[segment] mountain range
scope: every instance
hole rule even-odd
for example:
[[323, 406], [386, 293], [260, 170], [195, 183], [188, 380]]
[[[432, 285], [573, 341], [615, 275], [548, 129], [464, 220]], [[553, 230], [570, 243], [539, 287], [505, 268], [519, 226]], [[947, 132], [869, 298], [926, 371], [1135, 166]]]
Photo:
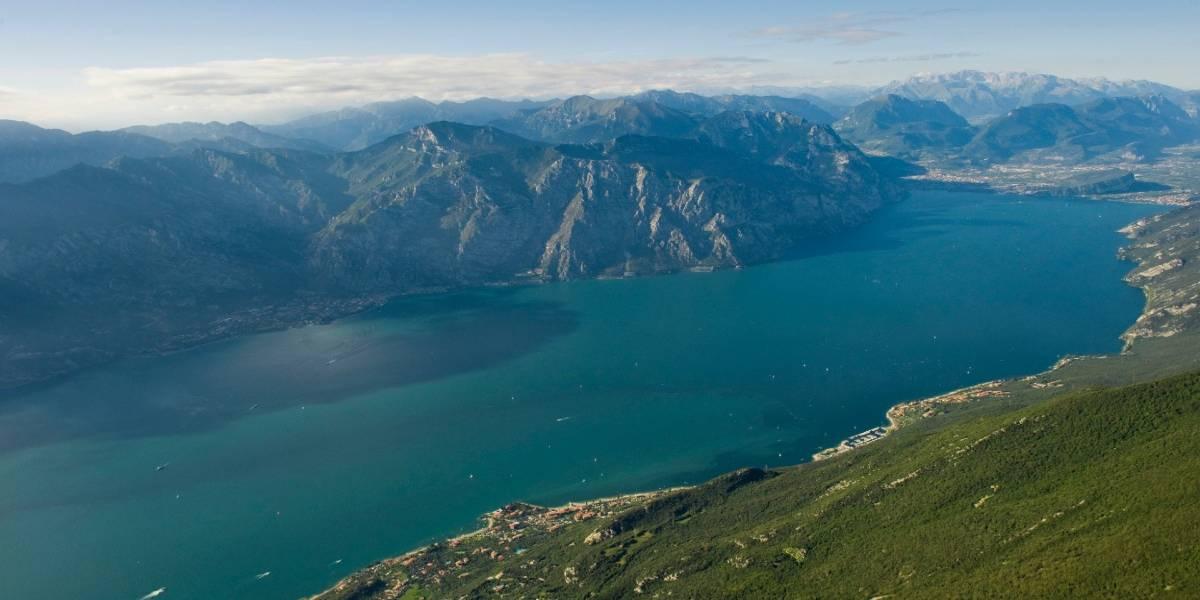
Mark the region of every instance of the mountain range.
[[238, 153], [244, 153], [259, 148], [301, 149], [317, 152], [331, 152], [329, 148], [317, 142], [268, 134], [246, 123], [173, 123], [154, 126], [136, 126], [114, 131], [94, 131], [72, 134], [62, 130], [46, 129], [25, 122], [0, 120], [0, 182], [23, 182], [43, 177], [80, 164], [101, 166], [119, 158], [146, 158], [186, 154], [200, 147]]
[[482, 125], [513, 116], [519, 112], [535, 110], [552, 103], [526, 100], [510, 101], [483, 98], [462, 102], [447, 101], [436, 103], [415, 97], [396, 101], [376, 103], [316, 114], [281, 124], [261, 126], [265, 132], [288, 137], [314, 140], [334, 149], [346, 151], [359, 150], [417, 126], [436, 121], [451, 121], [475, 125]]
[[307, 150], [318, 152], [330, 151], [331, 147], [299, 137], [291, 137], [272, 134], [241, 121], [232, 123], [209, 122], [205, 123], [191, 122], [170, 123], [152, 126], [141, 125], [125, 128], [120, 131], [152, 137], [174, 144], [199, 144], [216, 145], [230, 149], [263, 148], [285, 148]]
[[[1060, 154], [1066, 160], [1122, 155], [1151, 157], [1164, 145], [1187, 136], [1179, 110], [1196, 119], [1200, 94], [1148, 81], [1114, 82], [1102, 79], [1071, 79], [1042, 74], [962, 72], [937, 75], [921, 75], [873, 90], [829, 87], [830, 96], [824, 100], [807, 91], [762, 88], [765, 95], [728, 94], [711, 96], [657, 89], [619, 98], [573, 97], [561, 100], [513, 101], [483, 98], [464, 102], [430, 102], [416, 97], [316, 114], [280, 124], [255, 126], [242, 122], [172, 123], [74, 135], [14, 121], [0, 121], [0, 181], [27, 181], [80, 163], [100, 166], [119, 156], [146, 157], [185, 153], [200, 147], [243, 153], [258, 148], [287, 148], [323, 152], [359, 150], [420, 125], [441, 120], [496, 127], [532, 139], [556, 143], [593, 143], [628, 134], [676, 137], [689, 135], [703, 120], [723, 111], [784, 112], [823, 124], [835, 122], [844, 136], [874, 153], [912, 159], [961, 155], [973, 135], [1002, 118], [985, 140], [970, 146], [974, 158], [988, 162], [1054, 155], [1054, 151], [1027, 153], [1042, 143], [1028, 138], [1018, 142], [1008, 132], [1019, 130], [1018, 122], [1045, 119], [1046, 132], [1034, 122], [1039, 134], [1067, 140], [1087, 129], [1098, 143], [1087, 142], [1089, 150], [1067, 150]], [[1100, 100], [1116, 97], [1154, 98], [1174, 106], [1170, 135], [1162, 135], [1144, 127], [1139, 131], [1151, 139], [1143, 151], [1129, 135], [1139, 128], [1089, 117], [1088, 125], [1054, 134], [1054, 111], [1043, 107], [1011, 116], [1012, 111], [1042, 104], [1059, 104], [1079, 113]], [[1122, 140], [1135, 147], [1112, 154]], [[832, 101], [862, 100], [854, 106], [837, 105]], [[1123, 130], [1115, 134], [1102, 131], [1113, 126]], [[966, 127], [952, 112], [974, 124]]]
[[521, 113], [492, 123], [498, 128], [537, 140], [562, 143], [593, 143], [629, 134], [638, 134], [668, 137], [683, 137], [698, 124], [698, 115], [652, 101], [630, 98], [596, 99], [586, 96], [575, 96], [528, 113]]
[[974, 161], [983, 163], [1009, 161], [1015, 158], [1070, 163], [1075, 163], [1106, 156], [1120, 160], [1142, 160], [1156, 158], [1163, 148], [1200, 140], [1200, 122], [1163, 96], [1101, 98], [1075, 107], [1059, 104], [1040, 104], [1016, 109], [1004, 116], [987, 123], [962, 151]]
[[835, 116], [816, 99], [801, 97], [786, 97], [775, 95], [758, 95], [730, 94], [710, 96], [666, 90], [652, 90], [631, 96], [634, 100], [648, 101], [686, 112], [708, 116], [727, 111], [764, 111], [788, 113], [816, 123], [829, 124], [836, 120]]
[[0, 184], [0, 320], [9, 324], [0, 340], [0, 382], [13, 386], [135, 351], [175, 348], [235, 333], [342, 315], [378, 298], [405, 292], [517, 281], [645, 274], [682, 269], [729, 267], [777, 258], [801, 241], [856, 225], [896, 194], [889, 179], [879, 174], [865, 155], [830, 129], [783, 113], [721, 113], [702, 122], [684, 138], [627, 135], [588, 145], [557, 145], [528, 139], [494, 128], [443, 122], [430, 123], [356, 152], [332, 154], [289, 149], [252, 149], [239, 154], [206, 148], [152, 158], [118, 158], [101, 167], [79, 165], [24, 184]]
[[80, 163], [101, 164], [121, 156], [142, 157], [157, 156], [170, 153], [174, 148], [171, 144], [155, 138], [122, 131], [98, 131], [73, 134], [61, 130], [41, 128], [31, 124], [18, 121], [0, 120], [0, 181], [25, 181], [53, 173]]
[[1058, 103], [1037, 104], [1018, 108], [975, 127], [944, 103], [936, 100], [913, 100], [891, 93], [859, 104], [833, 126], [844, 136], [867, 151], [912, 160], [929, 160], [941, 164], [965, 163], [984, 166], [1003, 162], [1048, 162], [1067, 164], [1155, 160], [1165, 148], [1200, 141], [1200, 120], [1164, 96], [1104, 97], [1074, 106]]
[[482, 99], [462, 103], [448, 102], [434, 103], [418, 98], [375, 104], [314, 115], [279, 125], [261, 126], [264, 131], [290, 137], [311, 139], [340, 150], [357, 150], [422, 124], [442, 120], [478, 125], [492, 125], [532, 139], [571, 143], [600, 141], [625, 133], [653, 135], [680, 135], [692, 129], [700, 119], [728, 110], [745, 110], [787, 112], [818, 123], [829, 124], [835, 119], [830, 113], [805, 99], [769, 96], [728, 95], [708, 96], [664, 90], [657, 90], [624, 97], [598, 99], [587, 96], [537, 102]]
[[[630, 133], [637, 129], [631, 123], [604, 123], [605, 118], [620, 121], [624, 113], [633, 119], [649, 117], [645, 113], [669, 113], [668, 108], [700, 119], [727, 110], [743, 110], [787, 112], [818, 123], [831, 124], [856, 105], [880, 96], [895, 95], [914, 100], [939, 100], [969, 121], [978, 122], [1002, 115], [1015, 108], [1042, 103], [1079, 104], [1107, 97], [1161, 95], [1195, 115], [1200, 102], [1200, 95], [1150, 81], [1116, 82], [1100, 78], [1072, 79], [1043, 74], [963, 72], [935, 75], [920, 75], [877, 88], [820, 88], [797, 90], [762, 88], [751, 94], [704, 95], [668, 90], [653, 90], [622, 97], [597, 99], [584, 96], [543, 101], [480, 99], [463, 102], [431, 102], [418, 98], [378, 103], [317, 114], [280, 124], [257, 126], [262, 132], [290, 138], [314, 141], [337, 150], [357, 150], [424, 123], [443, 120], [479, 125], [494, 125], [534, 139], [575, 142], [589, 140], [588, 130], [597, 138], [624, 127]], [[670, 130], [669, 119], [679, 120], [681, 115], [659, 114], [663, 121], [650, 123]]]
[[1002, 115], [1014, 109], [1037, 104], [1051, 103], [1073, 105], [1108, 97], [1159, 95], [1185, 106], [1195, 114], [1196, 106], [1196, 95], [1165, 84], [1142, 80], [1116, 82], [1102, 78], [1072, 79], [1050, 75], [1019, 72], [990, 73], [969, 70], [944, 74], [925, 74], [888, 84], [872, 92], [871, 96], [893, 94], [916, 100], [937, 100], [945, 103], [953, 110], [969, 120], [975, 121]]

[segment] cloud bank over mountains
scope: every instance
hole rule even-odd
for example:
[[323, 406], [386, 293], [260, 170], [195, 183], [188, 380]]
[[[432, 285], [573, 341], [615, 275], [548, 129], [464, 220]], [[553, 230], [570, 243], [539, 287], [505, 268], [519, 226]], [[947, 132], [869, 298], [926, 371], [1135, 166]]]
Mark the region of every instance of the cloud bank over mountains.
[[821, 84], [804, 78], [786, 65], [761, 59], [738, 56], [597, 61], [547, 61], [528, 54], [497, 54], [462, 56], [415, 54], [367, 57], [273, 58], [203, 62], [191, 65], [138, 68], [85, 68], [80, 93], [65, 97], [48, 98], [16, 91], [0, 95], [0, 116], [16, 116], [37, 121], [58, 121], [63, 113], [85, 108], [89, 118], [113, 126], [142, 122], [186, 120], [227, 120], [278, 121], [314, 111], [414, 96], [435, 100], [463, 100], [481, 97], [539, 99], [584, 94], [604, 96], [667, 88], [695, 91], [725, 91], [766, 85], [779, 86]]

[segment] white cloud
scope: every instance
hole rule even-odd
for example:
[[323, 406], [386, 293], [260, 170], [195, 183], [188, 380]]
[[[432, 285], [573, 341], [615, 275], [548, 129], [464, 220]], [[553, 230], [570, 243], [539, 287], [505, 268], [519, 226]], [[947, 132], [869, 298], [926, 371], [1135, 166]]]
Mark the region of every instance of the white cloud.
[[[435, 100], [463, 100], [484, 96], [500, 98], [550, 98], [577, 94], [616, 95], [658, 88], [707, 91], [747, 88], [758, 85], [804, 85], [792, 68], [747, 56], [604, 61], [549, 62], [526, 54], [495, 54], [471, 56], [421, 55], [215, 61], [179, 66], [113, 69], [96, 67], [83, 70], [79, 93], [0, 97], [0, 113], [70, 128], [123, 125], [174, 120], [243, 120], [269, 122], [321, 110], [413, 96]], [[70, 115], [85, 115], [88, 121], [75, 122]]]
[[664, 85], [724, 85], [759, 79], [750, 66], [763, 64], [762, 60], [734, 57], [630, 61], [551, 63], [519, 53], [460, 57], [423, 55], [360, 58], [334, 57], [310, 59], [269, 59], [211, 62], [175, 67], [120, 69], [91, 68], [84, 71], [89, 86], [131, 99], [160, 98], [210, 99], [233, 98], [252, 103], [282, 98], [352, 100], [417, 95], [433, 100], [483, 97], [545, 97], [573, 93], [618, 93]]

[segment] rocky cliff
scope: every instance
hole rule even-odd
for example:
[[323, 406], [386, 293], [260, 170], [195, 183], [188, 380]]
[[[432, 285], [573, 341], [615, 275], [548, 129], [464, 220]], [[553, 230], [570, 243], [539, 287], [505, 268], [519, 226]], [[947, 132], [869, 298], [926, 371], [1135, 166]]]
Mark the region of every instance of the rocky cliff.
[[895, 193], [860, 152], [827, 128], [780, 113], [724, 113], [708, 120], [687, 139], [629, 135], [591, 145], [555, 145], [529, 140], [497, 129], [446, 122], [431, 123], [357, 152], [329, 155], [293, 150], [250, 150], [236, 154], [202, 148], [184, 156], [115, 160], [107, 168], [80, 166], [25, 184], [0, 186], [0, 353], [0, 385], [19, 385], [133, 352], [173, 349], [233, 334], [339, 316], [397, 294], [478, 284], [656, 273], [698, 267], [728, 267], [779, 258], [800, 241], [856, 225]]

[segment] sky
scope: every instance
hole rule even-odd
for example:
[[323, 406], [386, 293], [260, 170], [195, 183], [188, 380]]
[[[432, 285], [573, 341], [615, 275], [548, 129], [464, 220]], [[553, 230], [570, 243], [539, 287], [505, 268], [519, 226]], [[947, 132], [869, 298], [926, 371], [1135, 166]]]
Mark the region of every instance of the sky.
[[702, 92], [851, 85], [872, 87], [919, 73], [966, 70], [1046, 72], [1062, 76], [1154, 80], [1188, 89], [1200, 89], [1200, 2], [1194, 0], [1139, 2], [1103, 0], [912, 1], [618, 0], [583, 2], [568, 0], [371, 1], [365, 0], [258, 2], [214, 0], [183, 2], [0, 0], [0, 116], [74, 131], [186, 120], [277, 122], [316, 111], [417, 95], [434, 100], [481, 97], [544, 98], [577, 94], [612, 95], [662, 88]]

